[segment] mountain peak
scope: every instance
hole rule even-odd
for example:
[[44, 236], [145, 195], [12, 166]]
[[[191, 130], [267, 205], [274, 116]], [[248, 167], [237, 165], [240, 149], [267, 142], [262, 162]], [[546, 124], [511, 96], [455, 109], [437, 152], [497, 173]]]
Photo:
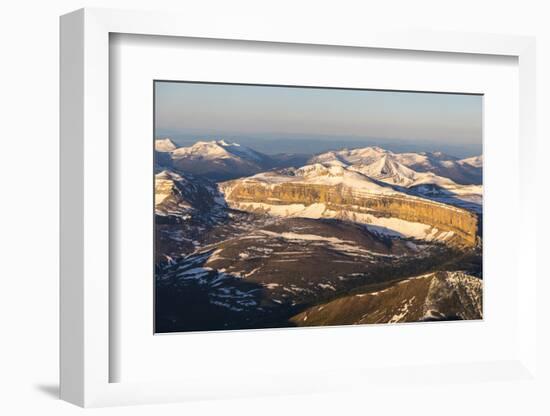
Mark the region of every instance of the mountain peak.
[[192, 146], [186, 147], [182, 147], [175, 150], [173, 154], [177, 158], [188, 157], [195, 158], [208, 159], [227, 158], [231, 157], [230, 153], [226, 149], [225, 147], [221, 145], [216, 141], [196, 141]]
[[263, 170], [263, 166], [269, 161], [269, 157], [245, 146], [221, 139], [219, 140], [201, 140], [188, 147], [179, 147], [170, 153], [175, 167], [183, 171], [205, 176], [215, 180], [219, 180], [231, 178], [239, 176], [246, 176], [257, 173]]
[[341, 149], [343, 150], [325, 152], [310, 159], [310, 163], [321, 163], [325, 164], [331, 162], [337, 161], [341, 164], [356, 164], [358, 163], [369, 164], [379, 160], [382, 156], [393, 154], [389, 151], [377, 146], [368, 146], [368, 147], [349, 149]]
[[169, 138], [166, 138], [162, 139], [156, 139], [155, 142], [155, 150], [159, 152], [170, 152], [176, 149], [177, 147], [173, 141]]
[[483, 157], [484, 156], [480, 155], [479, 156], [475, 156], [468, 158], [460, 160], [459, 163], [463, 165], [466, 164], [476, 168], [481, 168], [483, 164]]
[[377, 146], [369, 146], [362, 149], [365, 150], [370, 149], [370, 150], [378, 153], [382, 153], [387, 154], [389, 151], [381, 147]]

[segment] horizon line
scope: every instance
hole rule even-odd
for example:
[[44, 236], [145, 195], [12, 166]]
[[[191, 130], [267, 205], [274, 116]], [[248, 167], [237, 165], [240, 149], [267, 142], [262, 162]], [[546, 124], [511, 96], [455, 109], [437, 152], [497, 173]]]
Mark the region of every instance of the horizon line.
[[[347, 146], [345, 145], [327, 149], [316, 152], [287, 152], [267, 153], [257, 149], [250, 145], [246, 144], [244, 145], [238, 142], [232, 140], [228, 142], [229, 139], [220, 138], [212, 139], [193, 139], [195, 143], [188, 145], [182, 145], [172, 138], [164, 136], [166, 137], [155, 137], [154, 142], [161, 140], [169, 140], [179, 148], [191, 147], [199, 142], [208, 143], [213, 143], [224, 142], [228, 145], [235, 145], [244, 147], [266, 155], [284, 154], [307, 155], [315, 155], [333, 151], [352, 150], [371, 148], [379, 148], [385, 151], [398, 154], [407, 153], [412, 153], [423, 154], [421, 153], [435, 154], [440, 153], [444, 155], [459, 159], [466, 159], [472, 157], [483, 156], [483, 152], [473, 154], [472, 156], [463, 157], [454, 155], [446, 151], [434, 150], [430, 151], [426, 150], [412, 151], [396, 151], [389, 149], [383, 145], [376, 144], [372, 144], [364, 146]], [[413, 146], [407, 143], [406, 147], [411, 147]]]

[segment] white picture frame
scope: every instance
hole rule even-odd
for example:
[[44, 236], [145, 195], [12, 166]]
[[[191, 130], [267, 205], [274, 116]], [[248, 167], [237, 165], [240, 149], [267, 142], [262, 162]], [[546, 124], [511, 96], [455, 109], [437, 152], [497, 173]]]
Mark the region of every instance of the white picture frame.
[[[521, 268], [523, 275], [517, 294], [519, 329], [517, 355], [505, 360], [460, 364], [449, 362], [438, 365], [422, 365], [406, 371], [422, 383], [447, 371], [455, 379], [479, 383], [480, 377], [469, 380], [472, 374], [484, 373], [482, 380], [537, 380], [536, 364], [537, 322], [526, 317], [536, 316], [536, 283], [535, 252], [525, 242], [536, 240], [535, 195], [527, 170], [535, 149], [535, 40], [529, 37], [479, 34], [380, 31], [372, 29], [335, 34], [313, 29], [306, 32], [297, 28], [284, 28], [263, 22], [236, 29], [228, 22], [218, 21], [209, 28], [185, 15], [100, 9], [82, 9], [61, 18], [61, 339], [61, 398], [84, 407], [191, 400], [198, 398], [231, 397], [270, 394], [328, 391], [348, 388], [352, 384], [359, 388], [403, 376], [398, 369], [345, 369], [330, 370], [331, 377], [321, 383], [311, 374], [279, 374], [251, 383], [242, 380], [231, 385], [196, 379], [140, 383], [110, 382], [109, 366], [116, 358], [110, 349], [110, 292], [109, 229], [110, 225], [109, 198], [110, 168], [109, 145], [109, 36], [113, 33], [269, 42], [343, 47], [376, 48], [451, 53], [501, 55], [517, 57], [519, 64], [520, 212], [520, 223], [517, 271]], [[351, 380], [343, 385], [339, 380], [344, 378]]]

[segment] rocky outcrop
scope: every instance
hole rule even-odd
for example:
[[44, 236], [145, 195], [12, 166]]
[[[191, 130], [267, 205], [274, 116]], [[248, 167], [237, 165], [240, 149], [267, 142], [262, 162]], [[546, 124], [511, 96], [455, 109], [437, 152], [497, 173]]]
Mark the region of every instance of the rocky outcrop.
[[479, 278], [459, 272], [436, 272], [403, 280], [386, 286], [366, 291], [362, 291], [311, 307], [293, 317], [290, 321], [299, 326], [339, 325], [412, 322], [451, 320], [475, 320], [483, 318], [482, 303], [483, 282]]
[[452, 232], [454, 241], [466, 246], [475, 246], [477, 237], [478, 225], [477, 215], [467, 210], [417, 197], [400, 194], [371, 194], [357, 191], [352, 188], [341, 185], [332, 186], [326, 185], [293, 183], [265, 184], [248, 181], [232, 181], [224, 183], [220, 186], [229, 204], [237, 204], [240, 209], [246, 208], [246, 203], [264, 203], [274, 205], [301, 204], [305, 206], [318, 203], [322, 203], [332, 211], [356, 214], [356, 222], [362, 222], [360, 214], [368, 214], [375, 217], [392, 217], [407, 221], [425, 224], [435, 227], [441, 231]]

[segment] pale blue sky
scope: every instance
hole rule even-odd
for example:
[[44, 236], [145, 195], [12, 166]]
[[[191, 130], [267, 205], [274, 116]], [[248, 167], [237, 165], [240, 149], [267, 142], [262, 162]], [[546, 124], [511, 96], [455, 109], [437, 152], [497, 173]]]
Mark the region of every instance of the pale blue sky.
[[322, 142], [325, 147], [331, 148], [330, 141], [334, 141], [332, 148], [338, 147], [340, 142], [356, 142], [360, 145], [367, 141], [382, 145], [389, 143], [406, 148], [428, 151], [455, 149], [454, 153], [458, 156], [480, 153], [482, 132], [482, 97], [478, 95], [469, 95], [330, 89], [166, 82], [155, 82], [156, 108], [155, 120], [156, 126], [155, 137], [171, 136], [182, 144], [187, 144], [195, 139], [222, 138], [248, 142], [253, 139], [257, 141], [261, 150], [273, 153], [287, 150], [282, 142], [296, 139], [291, 151], [310, 151], [311, 147]]

